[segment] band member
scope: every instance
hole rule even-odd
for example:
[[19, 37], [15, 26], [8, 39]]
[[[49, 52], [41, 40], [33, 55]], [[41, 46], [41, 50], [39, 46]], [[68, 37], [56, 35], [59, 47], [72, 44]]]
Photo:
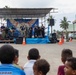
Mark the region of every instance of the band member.
[[45, 28], [42, 23], [41, 30], [41, 34], [44, 39], [45, 36]]
[[2, 24], [1, 29], [2, 34], [2, 38], [5, 39], [5, 28], [4, 24]]
[[39, 26], [35, 25], [34, 30], [34, 36], [35, 38], [38, 37], [38, 27]]
[[0, 41], [2, 38], [2, 32], [0, 27]]
[[2, 24], [1, 29], [2, 31], [6, 29], [5, 28], [4, 24]]
[[38, 37], [41, 37], [41, 27], [38, 27]]
[[20, 26], [21, 32], [21, 34], [24, 38], [25, 34], [25, 26], [23, 24]]
[[32, 27], [29, 27], [29, 38], [32, 38]]

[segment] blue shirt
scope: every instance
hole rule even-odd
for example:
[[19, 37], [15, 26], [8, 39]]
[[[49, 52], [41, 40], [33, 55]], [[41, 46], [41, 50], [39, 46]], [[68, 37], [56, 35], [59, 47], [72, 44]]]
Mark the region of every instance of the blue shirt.
[[23, 70], [20, 69], [11, 64], [1, 64], [0, 67], [0, 75], [26, 75]]

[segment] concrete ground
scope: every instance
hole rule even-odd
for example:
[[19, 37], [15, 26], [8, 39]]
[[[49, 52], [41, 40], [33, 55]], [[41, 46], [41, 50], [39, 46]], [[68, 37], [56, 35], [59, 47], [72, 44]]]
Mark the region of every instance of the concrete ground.
[[[62, 49], [67, 48], [71, 49], [73, 52], [74, 56], [76, 56], [76, 41], [71, 41], [73, 42], [66, 42], [62, 45], [57, 44], [59, 43], [49, 44], [28, 44], [24, 45], [20, 44], [9, 44], [12, 45], [15, 49], [16, 47], [19, 51], [19, 63], [21, 66], [25, 66], [24, 65], [28, 60], [27, 61], [27, 56], [29, 49], [33, 48], [37, 48], [39, 50], [41, 57], [42, 58], [46, 59], [50, 64], [51, 68], [50, 67], [50, 72], [46, 75], [57, 75], [57, 72], [58, 66], [62, 64], [61, 59], [61, 53]], [[2, 45], [4, 44], [0, 44], [0, 48]]]

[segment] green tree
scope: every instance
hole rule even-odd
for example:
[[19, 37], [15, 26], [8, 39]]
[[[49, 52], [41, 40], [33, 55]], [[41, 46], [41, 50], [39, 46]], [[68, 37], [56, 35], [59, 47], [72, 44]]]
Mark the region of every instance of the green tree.
[[7, 6], [2, 7], [5, 8], [10, 8], [10, 7], [6, 5]]
[[58, 39], [59, 38], [60, 38], [62, 34], [62, 31], [57, 30], [57, 35], [56, 33]]
[[63, 17], [63, 18], [60, 23], [60, 27], [65, 31], [66, 35], [66, 41], [68, 42], [69, 41], [68, 38], [68, 34], [67, 30], [69, 25], [69, 20], [68, 22], [66, 17]]

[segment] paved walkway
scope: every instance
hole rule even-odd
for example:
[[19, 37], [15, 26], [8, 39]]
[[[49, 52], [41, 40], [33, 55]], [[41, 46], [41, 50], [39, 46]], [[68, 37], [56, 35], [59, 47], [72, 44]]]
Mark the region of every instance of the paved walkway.
[[[57, 69], [60, 64], [62, 64], [61, 59], [61, 53], [62, 49], [67, 48], [71, 49], [73, 52], [75, 57], [76, 55], [76, 41], [71, 41], [73, 42], [66, 42], [62, 45], [58, 45], [57, 43], [55, 44], [28, 44], [24, 45], [18, 44], [11, 44], [13, 47], [18, 49], [20, 54], [19, 60], [19, 64], [23, 66], [28, 60], [27, 61], [27, 56], [29, 49], [34, 48], [38, 48], [42, 59], [43, 57], [45, 59], [50, 63], [51, 67], [50, 72], [46, 75], [57, 75]], [[4, 44], [0, 44], [0, 48], [2, 45]]]

